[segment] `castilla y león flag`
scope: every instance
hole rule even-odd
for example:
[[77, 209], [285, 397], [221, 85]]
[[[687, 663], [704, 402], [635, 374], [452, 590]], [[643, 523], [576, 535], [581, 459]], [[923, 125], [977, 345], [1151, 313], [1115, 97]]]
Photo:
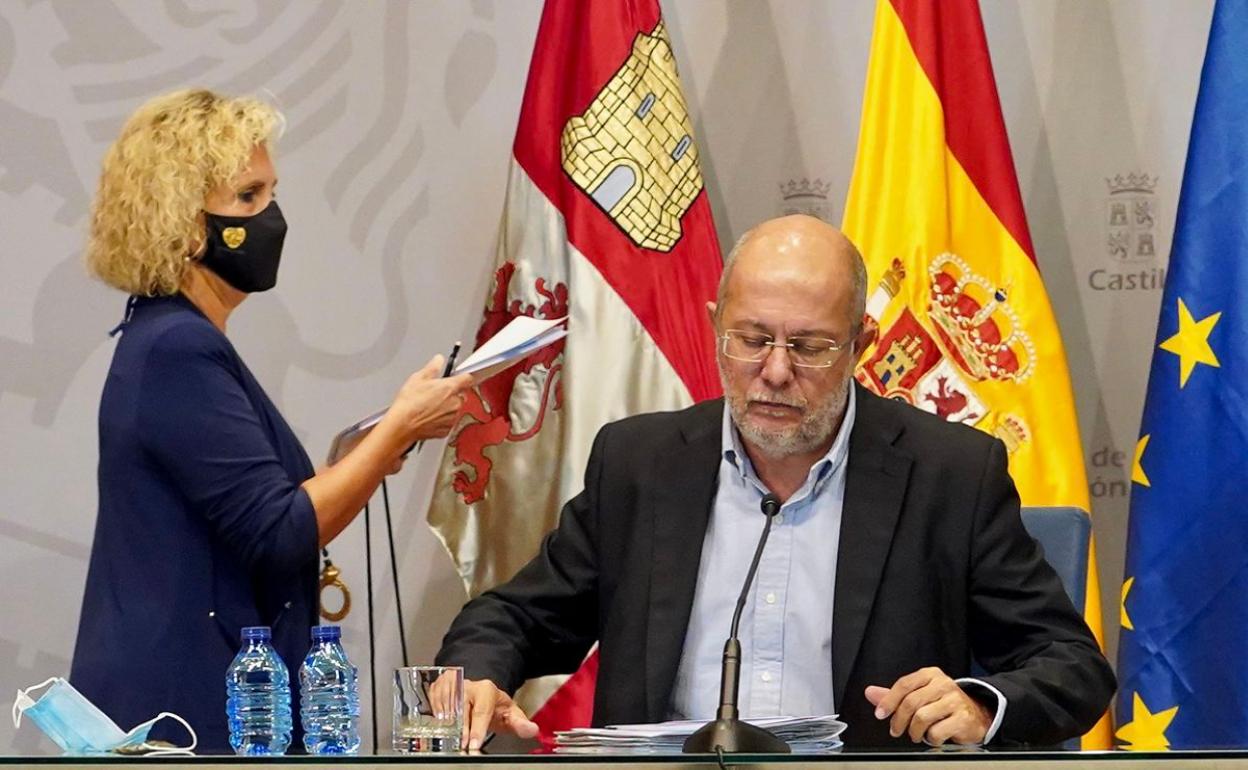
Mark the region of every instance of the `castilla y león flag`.
[[[870, 274], [867, 311], [880, 325], [879, 341], [865, 354], [856, 376], [871, 390], [1000, 437], [1009, 451], [1009, 467], [1024, 506], [1090, 506], [1068, 368], [1056, 322], [1036, 263], [1000, 107], [977, 0], [879, 0], [877, 7], [856, 160], [844, 218], [844, 231], [861, 248]], [[1090, 555], [1083, 614], [1099, 639], [1101, 620], [1095, 561]], [[1107, 719], [1082, 741], [1085, 748], [1110, 746]]]
[[[705, 303], [714, 298], [722, 262], [698, 160], [698, 153], [671, 46], [656, 0], [547, 0], [542, 14], [515, 139], [494, 275], [477, 338], [478, 345], [517, 315], [568, 319], [568, 337], [481, 385], [470, 396], [463, 419], [450, 436], [427, 518], [450, 552], [471, 596], [507, 579], [536, 553], [541, 538], [556, 524], [561, 505], [580, 490], [593, 437], [603, 423], [635, 413], [679, 408], [720, 394]], [[596, 659], [591, 655], [581, 670], [548, 699], [549, 686], [530, 692], [527, 705], [544, 731], [589, 723]]]

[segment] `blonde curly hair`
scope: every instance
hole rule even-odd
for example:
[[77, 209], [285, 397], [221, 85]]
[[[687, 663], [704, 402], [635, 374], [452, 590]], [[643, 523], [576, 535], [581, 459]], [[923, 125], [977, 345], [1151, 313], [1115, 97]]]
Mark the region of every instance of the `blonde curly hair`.
[[228, 182], [244, 170], [256, 146], [269, 144], [283, 124], [283, 117], [271, 106], [255, 98], [230, 98], [202, 89], [187, 89], [154, 98], [132, 114], [103, 160], [100, 182], [93, 204], [86, 260], [89, 271], [107, 284], [128, 293], [148, 296], [176, 294], [188, 263], [186, 259], [199, 249], [205, 235], [201, 214], [208, 191]]

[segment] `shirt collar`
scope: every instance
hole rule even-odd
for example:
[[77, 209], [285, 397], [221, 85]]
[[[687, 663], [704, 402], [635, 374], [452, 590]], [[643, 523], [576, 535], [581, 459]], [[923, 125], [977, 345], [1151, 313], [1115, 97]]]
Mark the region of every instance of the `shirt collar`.
[[[814, 463], [808, 476], [808, 483], [817, 482], [827, 478], [847, 457], [849, 440], [856, 414], [856, 389], [852, 381], [849, 385], [844, 416], [836, 436], [827, 453]], [[748, 455], [744, 450], [739, 432], [732, 420], [730, 411], [726, 399], [723, 411], [721, 444], [723, 457], [735, 469], [741, 478], [759, 483]]]

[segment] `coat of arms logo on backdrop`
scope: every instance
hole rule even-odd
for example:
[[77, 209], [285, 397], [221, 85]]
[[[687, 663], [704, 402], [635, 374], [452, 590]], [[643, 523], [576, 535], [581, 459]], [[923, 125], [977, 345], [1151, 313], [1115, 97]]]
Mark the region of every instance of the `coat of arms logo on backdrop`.
[[1132, 262], [1153, 259], [1156, 255], [1156, 246], [1154, 238], [1156, 219], [1156, 201], [1155, 194], [1158, 177], [1145, 174], [1130, 173], [1124, 176], [1119, 174], [1105, 180], [1109, 191], [1106, 202], [1107, 241], [1106, 246], [1109, 255], [1122, 262]]

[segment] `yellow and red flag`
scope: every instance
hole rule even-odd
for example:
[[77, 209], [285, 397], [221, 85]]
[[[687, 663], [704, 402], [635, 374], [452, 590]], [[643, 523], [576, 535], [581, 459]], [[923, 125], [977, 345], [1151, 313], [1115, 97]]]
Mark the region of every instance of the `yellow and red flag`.
[[[679, 409], [721, 393], [713, 355], [714, 338], [704, 304], [714, 298], [723, 263], [674, 56], [657, 0], [546, 0], [538, 30], [514, 144], [494, 275], [477, 339], [479, 345], [517, 315], [568, 319], [568, 337], [482, 384], [469, 396], [465, 416], [449, 438], [427, 519], [450, 552], [471, 597], [508, 579], [536, 553], [541, 539], [557, 522], [561, 504], [580, 491], [594, 435], [605, 422], [642, 412]], [[552, 682], [527, 687], [522, 701], [549, 740], [553, 730], [590, 724], [596, 656], [590, 655], [582, 669], [552, 694]]]
[[[998, 436], [1009, 450], [1009, 467], [1024, 506], [1069, 506], [1091, 510], [1069, 374], [1059, 332], [1036, 262], [1005, 129], [977, 0], [878, 0], [856, 160], [843, 223], [845, 234], [861, 248], [870, 274], [867, 311], [880, 325], [879, 341], [864, 356], [856, 377], [871, 390]], [[1084, 616], [1100, 641], [1102, 626], [1094, 553], [1090, 553]], [[1083, 748], [1108, 748], [1111, 740], [1107, 716], [1083, 740]]]

